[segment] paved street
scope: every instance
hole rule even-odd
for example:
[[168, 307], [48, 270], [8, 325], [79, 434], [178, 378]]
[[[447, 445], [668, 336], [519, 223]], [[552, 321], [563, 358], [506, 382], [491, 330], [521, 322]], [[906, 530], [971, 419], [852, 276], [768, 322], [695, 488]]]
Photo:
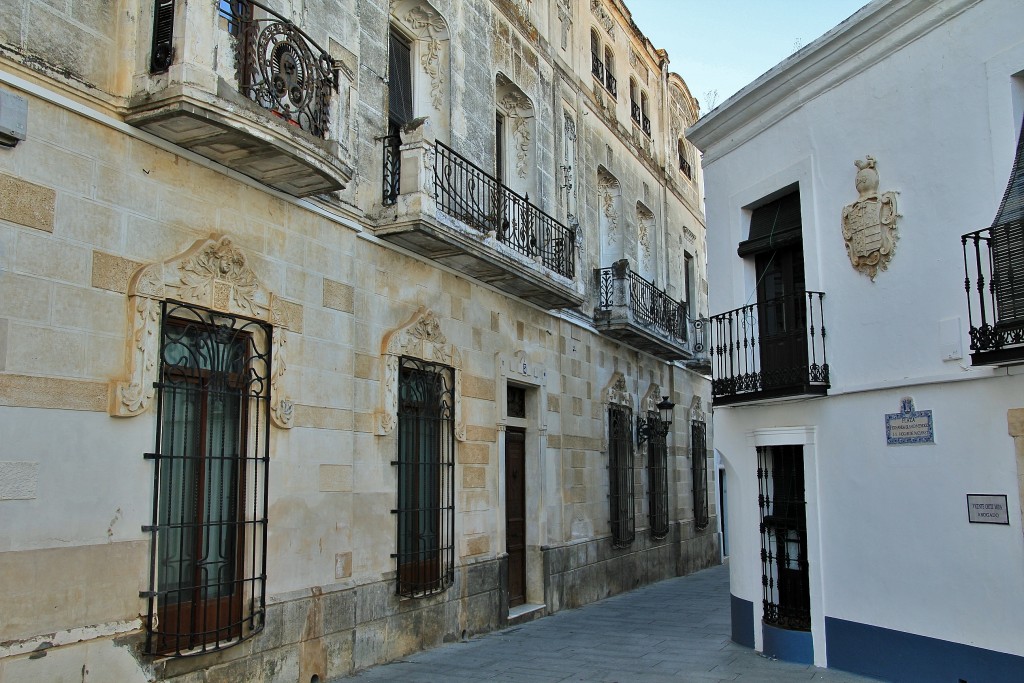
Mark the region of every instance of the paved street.
[[728, 569], [722, 565], [690, 576], [665, 581], [579, 608], [459, 643], [449, 644], [390, 664], [378, 666], [344, 680], [357, 681], [422, 682], [528, 681], [533, 682], [579, 681], [653, 681], [833, 682], [854, 683], [874, 680], [834, 671], [770, 660], [729, 641]]

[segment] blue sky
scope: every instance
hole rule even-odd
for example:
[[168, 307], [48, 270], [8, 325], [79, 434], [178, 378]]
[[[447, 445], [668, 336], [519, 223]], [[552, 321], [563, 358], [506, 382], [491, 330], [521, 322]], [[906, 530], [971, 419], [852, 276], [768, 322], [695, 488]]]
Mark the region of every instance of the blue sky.
[[860, 9], [868, 0], [625, 0], [635, 22], [657, 48], [668, 50], [671, 69], [683, 77], [693, 94], [701, 102], [702, 112], [707, 110], [709, 92], [717, 90], [717, 105], [801, 47], [808, 44]]

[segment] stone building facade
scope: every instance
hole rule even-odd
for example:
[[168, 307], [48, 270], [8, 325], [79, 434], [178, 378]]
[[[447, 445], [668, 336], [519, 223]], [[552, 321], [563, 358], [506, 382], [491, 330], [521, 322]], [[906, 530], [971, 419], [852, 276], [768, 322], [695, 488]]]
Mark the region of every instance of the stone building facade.
[[757, 79], [687, 131], [703, 153], [708, 192], [709, 266], [715, 275], [711, 306], [715, 447], [725, 470], [733, 639], [771, 656], [842, 669], [888, 681], [1002, 681], [1019, 679], [1024, 668], [1024, 574], [1022, 418], [1024, 341], [1020, 283], [1024, 274], [1024, 80], [1024, 5], [1013, 0], [876, 0]]
[[[75, 1], [10, 0], [0, 8], [0, 491], [0, 680], [318, 681], [719, 562], [707, 419], [710, 397], [703, 318], [708, 314], [700, 168], [684, 130], [696, 120], [697, 103], [617, 0], [450, 0]], [[667, 430], [657, 410], [675, 404]]]

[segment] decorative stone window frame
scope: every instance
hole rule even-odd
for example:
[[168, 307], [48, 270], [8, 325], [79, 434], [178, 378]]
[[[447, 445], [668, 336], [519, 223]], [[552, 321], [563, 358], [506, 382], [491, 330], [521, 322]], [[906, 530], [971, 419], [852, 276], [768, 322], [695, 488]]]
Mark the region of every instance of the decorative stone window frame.
[[536, 153], [534, 145], [536, 109], [531, 99], [522, 88], [500, 71], [495, 74], [495, 91], [496, 109], [506, 120], [506, 139], [495, 144], [504, 144], [504, 148], [512, 153], [505, 155], [504, 182], [515, 191], [524, 195], [533, 194], [536, 200], [537, 174]]
[[[620, 372], [614, 371], [610, 380], [601, 393], [601, 398], [604, 414], [607, 415], [608, 405], [613, 404], [628, 407], [636, 417], [636, 407], [632, 393], [628, 387], [626, 377]], [[603, 450], [607, 452], [610, 442], [607, 419], [603, 418], [604, 428]]]
[[403, 356], [446, 365], [454, 369], [454, 428], [457, 441], [464, 442], [466, 438], [466, 425], [461, 402], [463, 360], [461, 352], [455, 345], [449, 344], [441, 329], [437, 316], [428, 308], [420, 306], [407, 322], [385, 334], [381, 344], [381, 354], [380, 401], [376, 416], [376, 434], [381, 437], [391, 434], [397, 427], [399, 367]]
[[412, 50], [414, 90], [413, 110], [417, 118], [429, 118], [442, 141], [448, 141], [450, 125], [450, 98], [451, 64], [450, 33], [447, 22], [439, 11], [426, 0], [399, 0], [390, 4], [390, 26], [410, 41]]
[[108, 413], [114, 417], [132, 417], [146, 412], [154, 396], [159, 363], [161, 303], [166, 300], [178, 301], [210, 310], [267, 322], [272, 325], [270, 394], [272, 423], [281, 428], [292, 428], [294, 420], [294, 406], [284, 386], [286, 368], [287, 330], [302, 334], [302, 306], [280, 298], [264, 286], [250, 266], [246, 254], [227, 236], [215, 233], [208, 238], [197, 240], [186, 250], [166, 260], [141, 266], [132, 275], [127, 288], [129, 337], [126, 352], [126, 372], [124, 377], [110, 381]]

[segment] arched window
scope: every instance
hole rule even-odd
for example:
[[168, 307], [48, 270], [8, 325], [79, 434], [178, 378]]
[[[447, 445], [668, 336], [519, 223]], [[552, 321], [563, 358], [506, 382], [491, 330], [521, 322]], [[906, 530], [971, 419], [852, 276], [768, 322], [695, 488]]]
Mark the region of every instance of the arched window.
[[605, 76], [604, 83], [606, 88], [613, 97], [617, 97], [617, 81], [614, 75], [614, 57], [610, 46], [606, 46], [604, 51], [605, 59]]
[[601, 42], [598, 31], [592, 27], [591, 32], [591, 63], [593, 76], [603, 83], [604, 81], [605, 68], [602, 59]]
[[639, 126], [641, 123], [641, 111], [639, 102], [638, 87], [636, 80], [630, 77], [629, 89], [630, 99], [630, 115], [633, 121], [635, 121]]
[[688, 179], [693, 180], [693, 175], [692, 166], [689, 157], [689, 152], [685, 139], [679, 138], [677, 146], [679, 169], [686, 177]]

